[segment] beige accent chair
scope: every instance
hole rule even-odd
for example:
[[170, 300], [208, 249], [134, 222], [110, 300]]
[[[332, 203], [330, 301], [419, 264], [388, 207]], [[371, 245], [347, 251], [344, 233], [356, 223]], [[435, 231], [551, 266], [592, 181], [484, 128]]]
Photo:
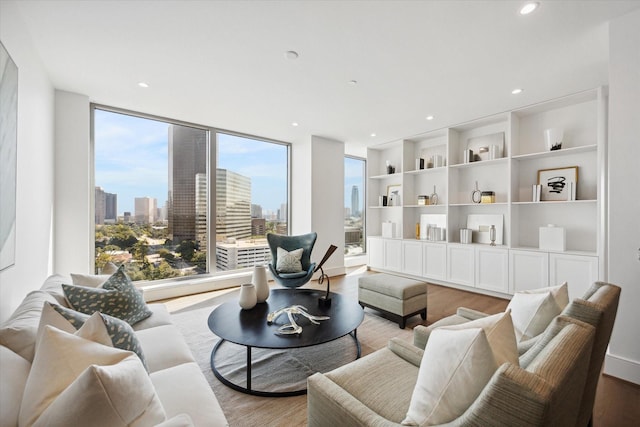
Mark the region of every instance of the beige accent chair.
[[[619, 287], [597, 281], [582, 298], [574, 300], [545, 330], [520, 357], [520, 367], [505, 362], [496, 372], [473, 404], [457, 419], [446, 425], [451, 426], [586, 426], [591, 417], [597, 384], [616, 313], [620, 291]], [[308, 426], [352, 425], [357, 426], [399, 426], [407, 413], [424, 350], [398, 339], [392, 339], [387, 347], [356, 361], [325, 374], [315, 374], [308, 379]], [[485, 314], [461, 308], [455, 316], [478, 318]], [[439, 325], [455, 324], [456, 319], [445, 318]], [[416, 335], [432, 329], [435, 324], [428, 328], [413, 329]], [[426, 343], [427, 337], [416, 337], [416, 341]]]
[[[580, 411], [576, 425], [582, 427], [592, 424], [592, 415], [598, 381], [602, 370], [607, 347], [610, 339], [617, 311], [621, 288], [615, 285], [603, 282], [595, 282], [586, 292], [582, 299], [578, 298], [567, 305], [561, 314], [588, 323], [596, 328], [594, 344], [590, 360], [587, 380], [584, 391]], [[414, 346], [424, 349], [430, 333], [434, 329], [438, 327], [459, 324], [487, 316], [487, 314], [467, 308], [459, 307], [456, 314], [443, 319], [427, 327], [421, 325], [414, 327]], [[531, 362], [532, 354], [527, 352], [538, 342], [541, 336], [519, 343], [520, 363], [521, 367], [525, 367]]]

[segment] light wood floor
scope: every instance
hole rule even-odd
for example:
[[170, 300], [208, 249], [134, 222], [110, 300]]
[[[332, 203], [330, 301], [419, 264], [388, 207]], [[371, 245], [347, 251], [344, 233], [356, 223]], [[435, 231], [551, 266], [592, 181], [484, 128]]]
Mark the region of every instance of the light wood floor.
[[[600, 379], [597, 391], [594, 409], [594, 427], [631, 427], [639, 425], [640, 415], [640, 386], [612, 377], [603, 374]], [[415, 316], [407, 321], [407, 328], [404, 333], [419, 324], [430, 324], [442, 318], [455, 313], [457, 307], [463, 306], [491, 314], [494, 314], [505, 310], [508, 300], [430, 284], [428, 290], [427, 320], [423, 322], [420, 316]], [[222, 296], [221, 300], [228, 298], [235, 298], [236, 289], [229, 289], [182, 297], [163, 301], [170, 312], [179, 310], [200, 303], [205, 300]], [[349, 269], [348, 275], [331, 278], [331, 290], [357, 299], [357, 280], [361, 275], [372, 274], [363, 267]], [[304, 287], [321, 289], [325, 287], [312, 281]], [[381, 337], [380, 347], [384, 346], [389, 337]], [[305, 410], [297, 405], [293, 405], [298, 412]], [[259, 401], [266, 398], [256, 398], [256, 406], [260, 406]], [[366, 308], [368, 312], [379, 314]], [[403, 333], [398, 328], [398, 334]]]

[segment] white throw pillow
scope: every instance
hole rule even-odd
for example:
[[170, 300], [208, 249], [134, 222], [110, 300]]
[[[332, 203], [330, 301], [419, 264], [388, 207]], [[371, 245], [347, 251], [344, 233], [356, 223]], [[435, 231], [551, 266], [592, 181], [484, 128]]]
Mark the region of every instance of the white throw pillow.
[[25, 359], [5, 346], [0, 346], [0, 427], [14, 427], [18, 425], [18, 420], [22, 397], [31, 366], [31, 364]]
[[[137, 416], [149, 416], [148, 424], [162, 422], [166, 417], [144, 368], [138, 357], [131, 352], [113, 348], [105, 326], [98, 313], [94, 313], [74, 335], [45, 324], [37, 343], [37, 349], [25, 388], [19, 417], [20, 425], [35, 425], [53, 420], [61, 420], [61, 425], [66, 425], [62, 420], [72, 420], [84, 425], [97, 425], [101, 420], [92, 418], [90, 409], [88, 413], [82, 412], [89, 408], [101, 408], [96, 414], [98, 418], [108, 419], [101, 409], [110, 404], [113, 411], [120, 411], [130, 417], [132, 413], [138, 412]], [[101, 390], [85, 389], [85, 385], [92, 384], [94, 380], [109, 382], [114, 386]], [[125, 367], [122, 371], [115, 369], [102, 370], [98, 368], [114, 365], [126, 360]], [[95, 398], [106, 399], [111, 403], [105, 404], [100, 401], [90, 401]], [[52, 406], [63, 393], [62, 401]], [[143, 410], [130, 409], [134, 406]], [[113, 388], [121, 388], [118, 393]], [[117, 372], [122, 372], [124, 376], [120, 376]], [[147, 388], [154, 392], [152, 396]]]
[[499, 366], [506, 362], [517, 363], [518, 355], [510, 314], [507, 312], [459, 325], [437, 328], [431, 334], [427, 343], [408, 411], [402, 425], [435, 425], [449, 422], [459, 417], [474, 402]]
[[72, 284], [75, 286], [80, 286], [91, 287], [95, 288], [99, 287], [107, 281], [111, 276], [111, 274], [107, 274], [95, 275], [85, 274], [71, 273]]
[[52, 403], [42, 414], [40, 420], [46, 420], [47, 425], [68, 426], [81, 424], [96, 427], [104, 427], [137, 425], [141, 426], [154, 425], [165, 421], [166, 417], [151, 381], [140, 361], [136, 356], [131, 354], [117, 363], [104, 366], [92, 365], [86, 368]]
[[507, 307], [511, 311], [516, 337], [519, 342], [525, 341], [534, 337], [542, 333], [553, 319], [555, 317], [560, 314], [561, 310], [550, 292], [540, 293], [532, 293], [516, 292]]
[[560, 312], [569, 304], [568, 285], [566, 281], [561, 284], [557, 286], [521, 291], [519, 293], [531, 294], [535, 294], [544, 293], [550, 292], [555, 302], [558, 306]]
[[281, 247], [277, 247], [277, 258], [276, 271], [283, 273], [297, 273], [302, 271], [301, 259], [303, 252], [303, 248], [296, 249], [290, 252], [287, 251]]

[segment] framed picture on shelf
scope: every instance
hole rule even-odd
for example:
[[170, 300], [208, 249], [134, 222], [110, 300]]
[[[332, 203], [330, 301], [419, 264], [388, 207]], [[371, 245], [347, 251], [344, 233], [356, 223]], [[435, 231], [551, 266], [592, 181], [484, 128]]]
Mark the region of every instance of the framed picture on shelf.
[[388, 185], [387, 190], [387, 206], [401, 206], [401, 196], [402, 184], [391, 184], [393, 185]]
[[576, 200], [578, 176], [578, 166], [571, 166], [562, 168], [544, 169], [538, 171], [538, 183], [541, 187], [540, 201], [567, 201]]

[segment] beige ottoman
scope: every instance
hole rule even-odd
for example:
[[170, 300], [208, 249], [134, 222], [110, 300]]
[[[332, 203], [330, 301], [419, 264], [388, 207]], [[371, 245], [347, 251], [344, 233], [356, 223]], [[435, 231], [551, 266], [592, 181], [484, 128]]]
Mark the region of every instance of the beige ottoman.
[[427, 283], [398, 276], [381, 273], [360, 277], [358, 281], [358, 296], [359, 304], [363, 307], [368, 307], [382, 312], [397, 320], [400, 328], [404, 329], [407, 318], [420, 314], [423, 320], [426, 320], [427, 300]]

